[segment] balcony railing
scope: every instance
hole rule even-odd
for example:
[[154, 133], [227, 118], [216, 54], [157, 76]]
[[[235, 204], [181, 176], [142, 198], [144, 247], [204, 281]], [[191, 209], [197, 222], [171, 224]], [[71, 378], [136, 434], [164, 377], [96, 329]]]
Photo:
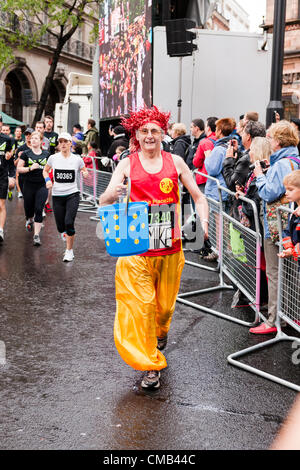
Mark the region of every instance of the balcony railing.
[[[5, 28], [13, 32], [19, 32], [27, 36], [32, 37], [39, 29], [39, 25], [31, 21], [27, 20], [20, 21], [16, 15], [12, 16], [8, 16], [6, 13], [0, 12], [0, 27]], [[71, 38], [63, 47], [63, 52], [67, 54], [82, 58], [91, 61], [93, 61], [96, 49], [94, 45], [85, 43], [81, 41], [77, 40]], [[42, 46], [46, 46], [55, 49], [57, 44], [54, 36], [47, 32], [38, 40], [38, 44]]]

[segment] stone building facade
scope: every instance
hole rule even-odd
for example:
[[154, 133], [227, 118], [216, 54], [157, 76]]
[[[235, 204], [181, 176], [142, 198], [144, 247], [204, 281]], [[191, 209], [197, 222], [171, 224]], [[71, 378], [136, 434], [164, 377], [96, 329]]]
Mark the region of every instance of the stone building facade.
[[[284, 114], [285, 118], [289, 119], [292, 117], [300, 118], [300, 0], [287, 0], [285, 36], [284, 56], [283, 77], [283, 85], [282, 89], [284, 109]], [[273, 33], [274, 9], [274, 0], [267, 0], [267, 7], [266, 18], [264, 27], [269, 33]]]
[[[37, 103], [41, 95], [43, 85], [48, 72], [54, 47], [55, 45], [51, 36], [46, 34], [36, 47], [29, 50], [15, 50], [15, 54], [16, 62], [8, 67], [0, 70], [0, 110], [18, 120], [30, 125], [34, 117]], [[94, 44], [89, 44], [89, 36], [90, 32], [93, 27], [93, 21], [88, 18], [85, 22], [75, 33], [65, 46], [60, 58], [53, 82], [51, 92], [46, 105], [45, 114], [54, 115], [55, 104], [64, 100], [69, 73], [73, 72], [92, 75], [92, 65], [96, 49]], [[29, 20], [20, 25], [24, 28], [30, 28], [34, 26]], [[0, 21], [5, 21], [5, 18], [1, 17]]]
[[236, 32], [245, 32], [249, 31], [250, 27], [249, 16], [247, 12], [234, 0], [219, 0], [213, 12], [211, 18], [207, 22], [207, 28], [214, 30], [226, 30]]

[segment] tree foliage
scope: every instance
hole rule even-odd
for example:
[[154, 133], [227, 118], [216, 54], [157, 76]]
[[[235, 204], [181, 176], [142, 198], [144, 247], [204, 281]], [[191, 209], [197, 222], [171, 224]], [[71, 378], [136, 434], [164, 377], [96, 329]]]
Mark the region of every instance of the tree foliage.
[[[52, 55], [48, 74], [46, 78], [36, 112], [34, 122], [40, 119], [44, 110], [54, 76], [58, 62], [64, 46], [86, 19], [98, 19], [99, 11], [99, 4], [103, 0], [1, 0], [0, 21], [0, 68], [9, 66], [14, 60], [14, 51], [17, 49], [27, 49], [38, 45], [46, 34], [51, 38], [51, 51]], [[92, 31], [90, 41], [95, 42], [97, 31], [97, 22], [95, 22], [95, 27]]]

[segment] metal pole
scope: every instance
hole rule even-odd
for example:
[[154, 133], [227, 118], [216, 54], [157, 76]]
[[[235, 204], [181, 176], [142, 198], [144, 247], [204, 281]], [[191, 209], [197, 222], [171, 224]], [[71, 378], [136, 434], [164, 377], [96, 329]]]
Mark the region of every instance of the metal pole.
[[182, 57], [179, 57], [179, 83], [178, 100], [178, 105], [177, 103], [178, 109], [178, 122], [181, 122], [181, 112], [182, 100], [181, 96], [182, 88]]
[[274, 9], [273, 41], [272, 60], [271, 82], [270, 101], [267, 108], [266, 119], [266, 126], [269, 127], [274, 120], [275, 114], [277, 111], [282, 119], [283, 115], [282, 92], [283, 65], [284, 53], [285, 22], [286, 10], [286, 0], [275, 0]]

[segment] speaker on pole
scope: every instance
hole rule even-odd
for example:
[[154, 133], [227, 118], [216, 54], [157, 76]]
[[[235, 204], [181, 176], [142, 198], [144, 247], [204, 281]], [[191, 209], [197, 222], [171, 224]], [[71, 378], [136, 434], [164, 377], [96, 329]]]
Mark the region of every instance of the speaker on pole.
[[197, 50], [197, 45], [192, 43], [196, 38], [196, 33], [190, 30], [196, 27], [196, 23], [192, 20], [184, 18], [182, 19], [178, 19], [166, 21], [167, 52], [170, 57], [179, 57], [188, 56], [192, 55], [195, 50]]

